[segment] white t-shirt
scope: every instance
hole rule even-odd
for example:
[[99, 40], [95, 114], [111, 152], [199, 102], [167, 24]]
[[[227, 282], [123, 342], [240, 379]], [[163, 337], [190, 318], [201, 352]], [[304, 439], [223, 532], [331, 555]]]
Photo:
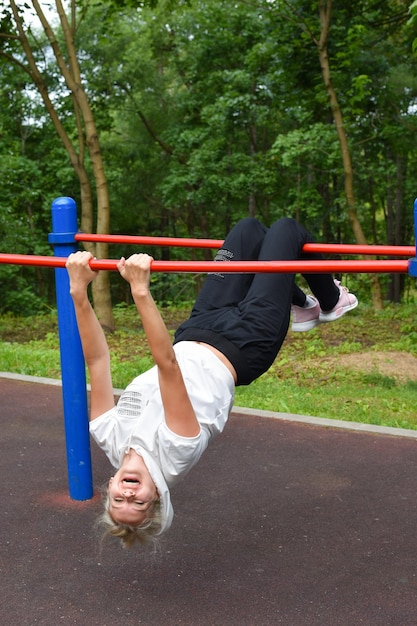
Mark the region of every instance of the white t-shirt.
[[201, 428], [200, 433], [194, 437], [180, 436], [169, 429], [165, 422], [156, 366], [134, 379], [122, 394], [117, 405], [106, 413], [90, 422], [90, 433], [116, 469], [120, 467], [125, 453], [132, 447], [143, 458], [160, 495], [162, 512], [164, 521], [162, 533], [171, 525], [173, 514], [169, 489], [185, 476], [198, 461], [213, 437], [222, 432], [226, 423], [233, 404], [235, 386], [231, 372], [208, 348], [194, 342], [184, 341], [174, 345], [177, 361], [181, 370], [190, 399]]

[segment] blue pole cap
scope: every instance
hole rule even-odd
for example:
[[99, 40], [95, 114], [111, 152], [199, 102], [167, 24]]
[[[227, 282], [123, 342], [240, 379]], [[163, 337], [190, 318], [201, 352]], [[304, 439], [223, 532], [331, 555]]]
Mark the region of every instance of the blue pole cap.
[[76, 203], [71, 197], [61, 197], [54, 200], [52, 204], [52, 229], [55, 234], [62, 233], [75, 233], [78, 231]]

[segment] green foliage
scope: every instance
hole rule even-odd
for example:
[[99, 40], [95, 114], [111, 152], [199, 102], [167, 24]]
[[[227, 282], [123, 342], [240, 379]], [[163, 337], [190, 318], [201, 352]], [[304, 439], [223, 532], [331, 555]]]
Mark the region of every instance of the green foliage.
[[[26, 75], [18, 69], [11, 71], [0, 55], [0, 92], [2, 99], [0, 119], [0, 230], [1, 252], [20, 254], [34, 254], [47, 255], [52, 252], [46, 238], [51, 229], [51, 202], [57, 195], [71, 195], [74, 183], [74, 172], [66, 159], [50, 122], [46, 118], [38, 100], [29, 87]], [[48, 309], [54, 302], [55, 297], [54, 276], [52, 271], [38, 268], [1, 265], [0, 270], [0, 312], [8, 311], [28, 315]]]
[[[222, 238], [237, 219], [253, 213], [267, 224], [286, 214], [300, 219], [318, 240], [348, 242], [354, 239], [346, 209], [345, 184], [340, 148], [326, 92], [314, 38], [321, 32], [316, 2], [304, 0], [282, 3], [259, 0], [255, 3], [230, 3], [225, 0], [167, 1], [77, 2], [76, 40], [83, 80], [97, 126], [110, 190], [112, 232]], [[365, 235], [371, 243], [413, 243], [412, 201], [417, 194], [413, 174], [417, 166], [416, 129], [417, 59], [412, 50], [417, 32], [415, 5], [402, 0], [378, 2], [340, 0], [333, 7], [328, 47], [332, 81], [341, 104], [352, 160], [357, 212]], [[3, 2], [0, 84], [2, 107], [0, 113], [0, 233], [3, 252], [49, 253], [50, 205], [55, 196], [68, 195], [79, 201], [79, 185], [67, 155], [20, 63], [10, 64], [10, 54], [21, 60], [21, 51], [9, 18], [10, 8]], [[1, 310], [41, 310], [54, 304], [53, 272], [8, 268], [0, 271]], [[45, 69], [58, 111], [66, 128], [75, 128], [70, 98], [51, 57], [40, 53], [39, 61]], [[199, 278], [168, 276], [155, 278], [154, 289], [160, 303], [192, 298], [198, 287]], [[209, 258], [210, 253], [168, 249], [151, 250], [158, 259]], [[113, 276], [112, 291], [114, 302], [130, 301]], [[392, 277], [383, 277], [381, 283], [390, 300]], [[129, 254], [130, 248], [120, 246], [112, 249], [112, 257]], [[369, 277], [356, 279], [363, 293], [369, 290]], [[400, 288], [405, 300], [407, 281]]]

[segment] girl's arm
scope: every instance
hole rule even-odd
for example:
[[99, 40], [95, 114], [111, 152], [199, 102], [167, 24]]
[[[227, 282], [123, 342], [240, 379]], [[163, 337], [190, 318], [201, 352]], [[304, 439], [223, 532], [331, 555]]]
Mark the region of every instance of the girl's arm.
[[89, 284], [97, 274], [88, 265], [93, 256], [88, 252], [76, 252], [68, 257], [66, 265], [70, 280], [70, 292], [73, 302], [85, 360], [89, 371], [91, 388], [90, 401], [90, 420], [97, 418], [114, 406], [114, 399], [110, 366], [110, 357], [107, 342], [102, 328], [93, 310], [88, 298], [87, 289]]
[[180, 368], [177, 362], [170, 335], [149, 290], [151, 257], [146, 254], [135, 254], [127, 260], [121, 259], [118, 265], [119, 272], [130, 284], [132, 295], [141, 319], [151, 352], [158, 369], [159, 382], [166, 423], [173, 432], [186, 437], [192, 437], [198, 435], [200, 431], [200, 427], [186, 389]]

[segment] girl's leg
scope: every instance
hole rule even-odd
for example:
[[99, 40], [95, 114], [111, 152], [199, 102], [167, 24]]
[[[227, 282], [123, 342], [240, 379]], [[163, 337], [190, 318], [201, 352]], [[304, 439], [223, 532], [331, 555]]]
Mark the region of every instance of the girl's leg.
[[[218, 273], [214, 272], [207, 275], [193, 308], [193, 315], [203, 311], [205, 312], [230, 306], [234, 306], [244, 298], [254, 278], [253, 274]], [[253, 218], [246, 218], [239, 221], [231, 230], [227, 236], [222, 247], [215, 256], [215, 261], [226, 261], [257, 260], [267, 229], [261, 222]]]
[[[322, 311], [330, 311], [338, 302], [340, 294], [339, 288], [337, 287], [331, 274], [303, 274], [312, 292], [316, 297], [319, 302]], [[299, 260], [322, 260], [323, 256], [320, 254], [308, 253], [302, 253]], [[296, 302], [292, 302], [296, 305], [301, 306]], [[312, 242], [311, 237], [308, 242]]]
[[[255, 275], [246, 296], [239, 306], [241, 313], [251, 319], [258, 318], [259, 324], [251, 323], [256, 326], [264, 324], [265, 336], [275, 340], [280, 347], [288, 328], [291, 304], [304, 305], [305, 301], [305, 294], [294, 284], [294, 274], [259, 274]], [[302, 249], [305, 244], [313, 240], [307, 231], [293, 219], [283, 218], [274, 223], [268, 230], [264, 237], [258, 258], [260, 260], [275, 260], [320, 259], [322, 255], [312, 254], [303, 254]], [[310, 287], [317, 298], [323, 310], [328, 310], [334, 307], [339, 297], [339, 290], [330, 274], [306, 274], [305, 277]]]
[[298, 285], [294, 284], [294, 287], [292, 300], [292, 304], [298, 306], [298, 307], [302, 307], [305, 305], [306, 301], [306, 295], [301, 289]]
[[[305, 302], [305, 295], [294, 283], [294, 274], [280, 273], [260, 273], [255, 275], [245, 298], [240, 305], [240, 309], [244, 316], [257, 316], [260, 323], [264, 324], [268, 329], [266, 333], [270, 339], [274, 337], [281, 344], [287, 332], [289, 320], [291, 304], [296, 303], [301, 307]], [[261, 261], [276, 260], [295, 260], [300, 257], [303, 245], [308, 241], [310, 235], [295, 220], [288, 218], [282, 218], [271, 225], [264, 237], [257, 259]]]
[[[194, 307], [195, 310], [219, 309], [225, 306], [237, 304], [244, 298], [254, 279], [254, 274], [212, 273], [207, 276]], [[253, 260], [263, 260], [260, 255], [265, 237], [269, 230], [260, 222], [253, 218], [246, 218], [239, 221], [228, 234], [221, 249], [217, 252], [215, 260], [222, 261]], [[276, 250], [282, 249], [287, 242], [285, 233], [282, 239], [274, 234], [267, 235], [273, 242], [273, 250], [271, 255], [267, 254], [265, 258], [272, 260], [277, 259]], [[294, 285], [293, 304], [300, 306], [304, 305], [306, 298], [305, 294], [298, 286]], [[300, 249], [297, 244], [295, 259], [300, 255]], [[311, 255], [311, 258], [322, 258], [321, 255]], [[312, 240], [305, 230], [307, 241]], [[283, 252], [282, 259], [289, 259]], [[334, 282], [331, 280], [330, 290]]]
[[[248, 384], [268, 369], [274, 360], [285, 338], [288, 329], [292, 300], [300, 299], [301, 306], [305, 301], [305, 295], [295, 287], [293, 274], [264, 273], [254, 274], [228, 274], [213, 273], [207, 277], [189, 319], [180, 326], [175, 335], [175, 342], [185, 340], [206, 342], [216, 347], [228, 357], [238, 373], [238, 384]], [[268, 230], [256, 220], [249, 218], [239, 222], [226, 239], [216, 258], [220, 260], [295, 260], [300, 258], [303, 245], [312, 240], [307, 232], [296, 221], [286, 218], [277, 221]], [[307, 280], [324, 303], [327, 290], [338, 292], [330, 276], [321, 275], [310, 281], [311, 275], [306, 275]]]
[[[289, 218], [284, 218], [274, 223], [270, 229], [271, 233], [268, 239], [264, 243], [262, 253], [263, 257], [258, 257], [262, 260], [269, 258], [279, 260], [323, 260], [323, 256], [318, 253], [305, 253], [301, 251], [305, 243], [313, 243], [313, 239], [309, 233], [297, 222]], [[334, 282], [333, 275], [324, 273], [312, 274], [307, 273], [303, 275], [312, 292], [316, 297], [320, 304], [321, 310], [326, 311], [331, 310], [336, 304], [339, 298], [340, 292]], [[302, 307], [305, 303], [306, 297], [303, 291], [296, 285], [294, 285], [292, 304]], [[276, 250], [279, 250], [279, 259], [276, 255]]]

